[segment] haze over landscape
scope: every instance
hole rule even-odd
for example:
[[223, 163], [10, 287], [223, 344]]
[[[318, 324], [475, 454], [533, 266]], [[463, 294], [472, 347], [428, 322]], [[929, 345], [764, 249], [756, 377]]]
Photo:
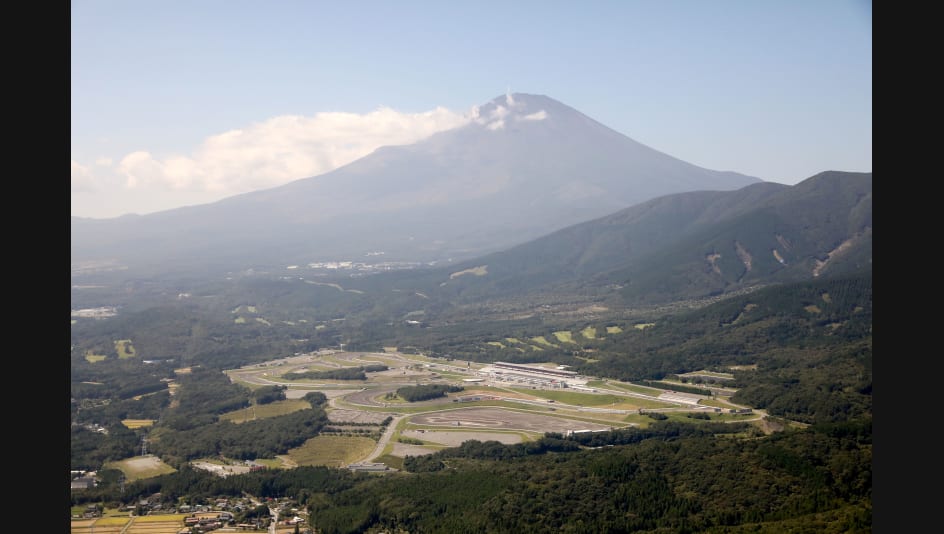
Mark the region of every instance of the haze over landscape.
[[206, 534], [556, 533], [872, 533], [872, 319], [871, 2], [815, 2], [487, 2], [459, 5], [430, 2], [73, 2], [72, 6], [70, 481], [70, 534]]
[[705, 2], [597, 2], [586, 5], [487, 2], [455, 6], [429, 2], [337, 4], [275, 2], [262, 9], [255, 2], [122, 2], [102, 1], [72, 3], [71, 211], [73, 216], [103, 218], [203, 203], [322, 174], [388, 145], [404, 145], [475, 120], [473, 110], [498, 94], [516, 92], [547, 95], [645, 145], [704, 168], [736, 172], [790, 185], [824, 170], [871, 171], [871, 5], [867, 2], [737, 3], [720, 7]]

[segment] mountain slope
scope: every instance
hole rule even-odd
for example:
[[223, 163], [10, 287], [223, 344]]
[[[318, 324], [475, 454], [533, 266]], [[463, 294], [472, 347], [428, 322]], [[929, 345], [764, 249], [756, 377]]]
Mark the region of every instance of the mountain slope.
[[762, 183], [727, 192], [711, 191], [691, 192], [660, 197], [595, 220], [570, 227], [507, 250], [415, 276], [422, 289], [467, 302], [493, 298], [552, 292], [606, 295], [616, 288], [627, 302], [662, 302], [710, 295], [758, 284], [807, 279], [871, 267], [871, 173], [823, 172], [794, 186]]
[[740, 174], [703, 169], [651, 149], [550, 98], [537, 95], [516, 94], [498, 97], [479, 108], [470, 123], [411, 145], [381, 148], [367, 156], [324, 175], [294, 181], [281, 187], [239, 195], [210, 204], [105, 220], [72, 219], [72, 262], [111, 259], [123, 264], [160, 270], [162, 265], [224, 265], [231, 269], [313, 261], [363, 258], [368, 252], [383, 251], [385, 259], [397, 261], [431, 261], [454, 257], [465, 258], [499, 250], [661, 195], [694, 190], [733, 190], [760, 180]]

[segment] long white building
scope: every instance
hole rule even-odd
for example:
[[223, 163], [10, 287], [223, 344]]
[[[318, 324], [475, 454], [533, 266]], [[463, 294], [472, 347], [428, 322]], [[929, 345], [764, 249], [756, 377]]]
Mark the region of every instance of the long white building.
[[579, 376], [577, 372], [558, 369], [501, 362], [495, 362], [494, 364], [484, 367], [477, 371], [478, 375], [488, 377], [489, 379], [503, 381], [562, 388], [570, 387], [576, 385], [584, 386], [588, 380]]

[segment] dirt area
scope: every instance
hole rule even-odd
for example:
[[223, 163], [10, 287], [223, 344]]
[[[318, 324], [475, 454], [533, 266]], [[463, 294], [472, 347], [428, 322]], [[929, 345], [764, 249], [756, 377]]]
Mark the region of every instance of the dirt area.
[[250, 472], [250, 467], [246, 465], [222, 465], [205, 462], [191, 462], [191, 465], [195, 468], [205, 470], [220, 476], [226, 476], [234, 474], [242, 474]]
[[430, 454], [437, 452], [438, 449], [417, 445], [406, 444], [397, 442], [398, 443], [394, 443], [393, 448], [390, 454], [399, 457], [404, 457], [408, 455], [413, 456], [420, 456]]
[[419, 425], [442, 426], [473, 428], [510, 429], [542, 433], [547, 432], [563, 432], [587, 429], [596, 430], [609, 430], [610, 426], [537, 414], [520, 412], [498, 408], [468, 408], [418, 415], [411, 418], [409, 422]]
[[137, 474], [144, 474], [153, 472], [158, 473], [163, 469], [171, 469], [156, 456], [148, 455], [124, 460], [119, 462], [129, 476], [133, 476]]

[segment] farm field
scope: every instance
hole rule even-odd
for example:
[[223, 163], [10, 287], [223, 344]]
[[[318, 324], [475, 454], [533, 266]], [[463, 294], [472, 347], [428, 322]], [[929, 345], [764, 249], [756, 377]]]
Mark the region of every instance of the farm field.
[[341, 467], [358, 461], [372, 452], [376, 446], [376, 442], [370, 438], [360, 437], [328, 436], [329, 435], [313, 437], [300, 447], [289, 450], [288, 457], [299, 466], [310, 466], [321, 465], [331, 467]]
[[178, 534], [183, 527], [183, 520], [186, 514], [164, 514], [164, 515], [125, 517], [105, 517], [94, 519], [73, 520], [70, 525], [70, 534]]

